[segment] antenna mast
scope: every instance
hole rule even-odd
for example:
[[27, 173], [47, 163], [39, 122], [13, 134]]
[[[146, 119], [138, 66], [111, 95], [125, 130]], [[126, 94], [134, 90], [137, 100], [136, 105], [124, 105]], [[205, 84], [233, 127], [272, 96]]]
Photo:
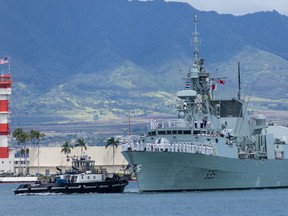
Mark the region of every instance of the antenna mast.
[[131, 126], [130, 123], [131, 125], [130, 118], [130, 112], [129, 110], [128, 124], [128, 134], [130, 138], [131, 134]]
[[197, 31], [197, 24], [198, 20], [196, 14], [194, 16], [194, 34], [193, 32], [194, 37], [193, 41], [194, 47], [194, 60], [196, 64], [198, 61], [198, 52], [199, 54], [198, 50], [199, 52], [198, 48], [199, 42], [198, 37], [199, 33]]
[[239, 101], [241, 97], [241, 87], [240, 72], [240, 63], [238, 60], [238, 97]]

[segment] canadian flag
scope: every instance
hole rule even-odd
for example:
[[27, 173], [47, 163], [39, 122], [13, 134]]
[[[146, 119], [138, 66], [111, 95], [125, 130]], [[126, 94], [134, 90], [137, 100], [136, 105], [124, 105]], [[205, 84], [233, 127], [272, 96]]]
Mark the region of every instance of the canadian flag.
[[220, 84], [223, 85], [225, 84], [225, 81], [220, 79], [216, 79], [215, 82]]
[[218, 84], [223, 85], [225, 84], [225, 80], [221, 79], [214, 79], [213, 81], [212, 79], [211, 89], [213, 90], [217, 90], [217, 86]]

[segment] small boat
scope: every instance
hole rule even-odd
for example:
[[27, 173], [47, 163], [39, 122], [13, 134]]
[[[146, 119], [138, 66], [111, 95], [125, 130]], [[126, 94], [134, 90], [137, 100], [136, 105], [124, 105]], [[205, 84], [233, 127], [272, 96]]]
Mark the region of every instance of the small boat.
[[128, 184], [128, 180], [127, 179], [116, 174], [108, 174], [106, 171], [94, 169], [95, 161], [91, 160], [86, 156], [79, 158], [73, 159], [72, 164], [72, 170], [67, 171], [62, 174], [62, 170], [58, 168], [60, 172], [55, 176], [53, 181], [51, 177], [48, 181], [38, 181], [34, 183], [28, 184], [20, 184], [14, 191], [15, 194], [26, 194], [49, 193], [61, 193], [65, 194], [78, 193], [122, 193]]

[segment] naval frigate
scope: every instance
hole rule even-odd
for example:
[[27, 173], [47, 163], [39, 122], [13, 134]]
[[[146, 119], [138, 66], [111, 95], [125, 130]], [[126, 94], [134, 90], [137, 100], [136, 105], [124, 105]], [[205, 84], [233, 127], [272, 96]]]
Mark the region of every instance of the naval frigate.
[[[193, 40], [194, 48], [194, 63], [184, 79], [185, 83], [183, 90], [178, 91], [177, 95], [181, 102], [177, 107], [178, 117], [174, 120], [162, 121], [152, 120], [146, 135], [142, 136], [137, 143], [127, 143], [123, 145], [122, 153], [132, 168], [136, 176], [139, 190], [144, 192], [155, 191], [178, 191], [201, 190], [226, 190], [230, 189], [275, 188], [288, 187], [288, 148], [287, 141], [284, 135], [288, 131], [278, 126], [268, 126], [264, 114], [249, 114], [247, 110], [247, 102], [240, 96], [240, 78], [238, 82], [239, 86], [238, 97], [229, 99], [221, 98], [214, 99], [212, 92], [216, 85], [225, 84], [225, 78], [211, 78], [205, 68], [203, 59], [198, 59], [198, 44], [199, 40], [197, 28], [197, 17], [194, 16], [194, 36]], [[275, 137], [272, 131], [278, 131], [284, 130], [283, 137]], [[238, 78], [240, 74], [238, 69]]]

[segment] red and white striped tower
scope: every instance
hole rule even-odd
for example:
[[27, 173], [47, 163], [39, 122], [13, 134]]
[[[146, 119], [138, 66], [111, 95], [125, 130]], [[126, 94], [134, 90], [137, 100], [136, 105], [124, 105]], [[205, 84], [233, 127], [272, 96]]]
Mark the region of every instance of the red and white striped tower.
[[9, 100], [11, 92], [12, 79], [10, 74], [2, 75], [4, 74], [0, 75], [0, 173], [3, 172], [13, 172], [14, 166], [12, 158], [9, 158], [8, 136], [10, 131], [9, 130], [9, 123], [8, 119], [9, 115]]

